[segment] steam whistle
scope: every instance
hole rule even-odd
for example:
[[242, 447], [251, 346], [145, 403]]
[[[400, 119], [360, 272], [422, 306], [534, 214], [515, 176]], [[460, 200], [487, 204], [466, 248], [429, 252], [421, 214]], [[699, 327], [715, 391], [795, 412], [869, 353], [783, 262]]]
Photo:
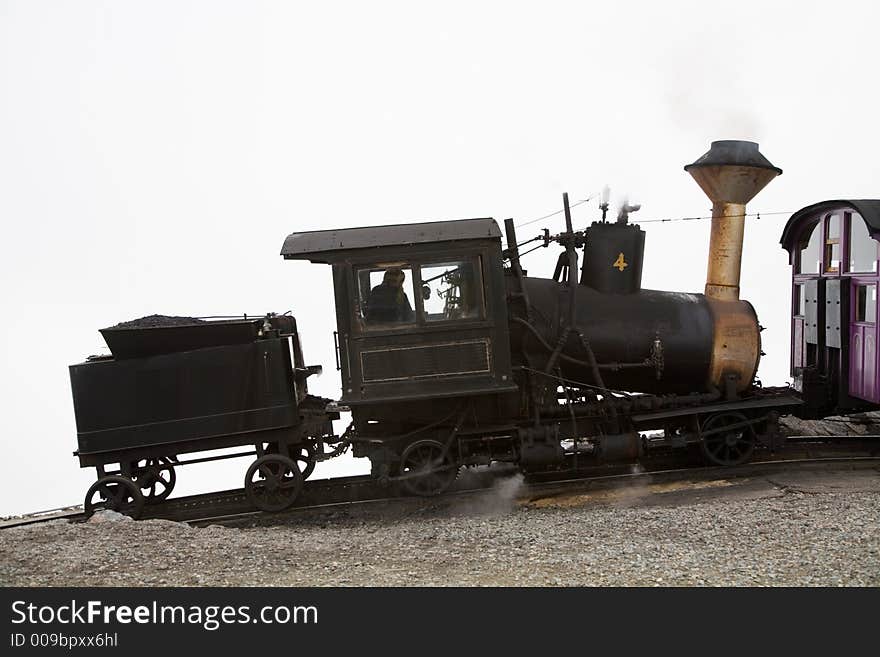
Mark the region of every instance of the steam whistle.
[[600, 202], [599, 207], [602, 212], [602, 216], [601, 220], [603, 223], [606, 222], [607, 212], [609, 207], [610, 189], [608, 185], [605, 185], [602, 190], [601, 194], [601, 198]]

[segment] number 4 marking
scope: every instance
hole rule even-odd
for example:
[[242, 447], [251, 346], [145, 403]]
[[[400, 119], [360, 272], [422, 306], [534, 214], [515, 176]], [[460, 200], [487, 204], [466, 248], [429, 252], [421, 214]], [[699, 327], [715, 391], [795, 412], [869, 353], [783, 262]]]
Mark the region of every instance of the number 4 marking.
[[617, 268], [622, 273], [628, 264], [625, 260], [624, 255], [621, 251], [612, 266]]

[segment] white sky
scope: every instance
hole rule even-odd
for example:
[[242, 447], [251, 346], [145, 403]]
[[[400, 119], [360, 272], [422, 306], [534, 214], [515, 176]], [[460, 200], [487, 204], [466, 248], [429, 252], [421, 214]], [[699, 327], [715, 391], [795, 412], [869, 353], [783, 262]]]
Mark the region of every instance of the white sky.
[[[340, 394], [332, 350], [333, 306], [329, 267], [284, 261], [277, 255], [286, 234], [297, 230], [482, 216], [525, 221], [559, 208], [563, 190], [577, 201], [609, 184], [617, 201], [626, 194], [644, 207], [633, 219], [708, 214], [709, 202], [681, 167], [700, 156], [714, 139], [744, 138], [760, 142], [762, 152], [785, 172], [750, 204], [749, 211], [791, 211], [823, 199], [879, 197], [877, 4], [865, 2], [493, 2], [392, 3], [167, 1], [131, 2], [0, 0], [0, 217], [3, 229], [0, 300], [2, 338], [0, 515], [80, 502], [94, 475], [71, 456], [76, 440], [67, 366], [105, 349], [98, 329], [148, 314], [207, 315], [295, 311], [309, 361], [327, 368], [312, 390], [332, 398]], [[788, 380], [788, 266], [778, 241], [786, 216], [768, 216], [747, 225], [742, 293], [758, 310], [767, 354], [759, 372], [766, 385]], [[709, 222], [647, 224], [645, 288], [703, 291]], [[181, 493], [240, 486], [246, 460], [182, 469], [178, 483]], [[527, 257], [530, 274], [550, 275], [557, 253], [548, 249]], [[580, 226], [598, 216], [592, 202], [573, 211]], [[352, 472], [363, 466], [349, 462], [322, 472]], [[561, 229], [558, 215], [547, 227]]]

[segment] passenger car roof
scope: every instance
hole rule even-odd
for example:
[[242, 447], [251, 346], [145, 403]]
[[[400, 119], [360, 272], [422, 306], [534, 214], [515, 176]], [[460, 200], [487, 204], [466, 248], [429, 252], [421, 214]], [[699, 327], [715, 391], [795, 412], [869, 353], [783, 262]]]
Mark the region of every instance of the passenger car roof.
[[880, 199], [851, 199], [849, 200], [827, 200], [807, 206], [797, 211], [791, 216], [783, 230], [780, 243], [790, 254], [795, 247], [795, 241], [799, 235], [802, 222], [830, 211], [837, 209], [851, 209], [860, 215], [867, 224], [869, 232], [874, 239], [880, 238]]
[[466, 240], [501, 238], [501, 231], [493, 218], [476, 218], [457, 220], [414, 223], [312, 231], [291, 233], [285, 240], [280, 254], [286, 259], [308, 259], [318, 262], [325, 262], [327, 257], [339, 252], [359, 249]]

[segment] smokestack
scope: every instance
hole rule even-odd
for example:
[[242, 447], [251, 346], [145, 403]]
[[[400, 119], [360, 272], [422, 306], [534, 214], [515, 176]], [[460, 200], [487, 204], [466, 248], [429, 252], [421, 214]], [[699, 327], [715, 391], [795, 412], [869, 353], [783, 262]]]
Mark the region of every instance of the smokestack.
[[782, 170], [774, 166], [759, 152], [757, 143], [737, 140], [712, 141], [710, 150], [693, 163], [684, 167], [692, 176], [713, 203], [712, 219], [705, 296], [720, 300], [738, 300], [746, 206], [772, 179], [781, 174]]

